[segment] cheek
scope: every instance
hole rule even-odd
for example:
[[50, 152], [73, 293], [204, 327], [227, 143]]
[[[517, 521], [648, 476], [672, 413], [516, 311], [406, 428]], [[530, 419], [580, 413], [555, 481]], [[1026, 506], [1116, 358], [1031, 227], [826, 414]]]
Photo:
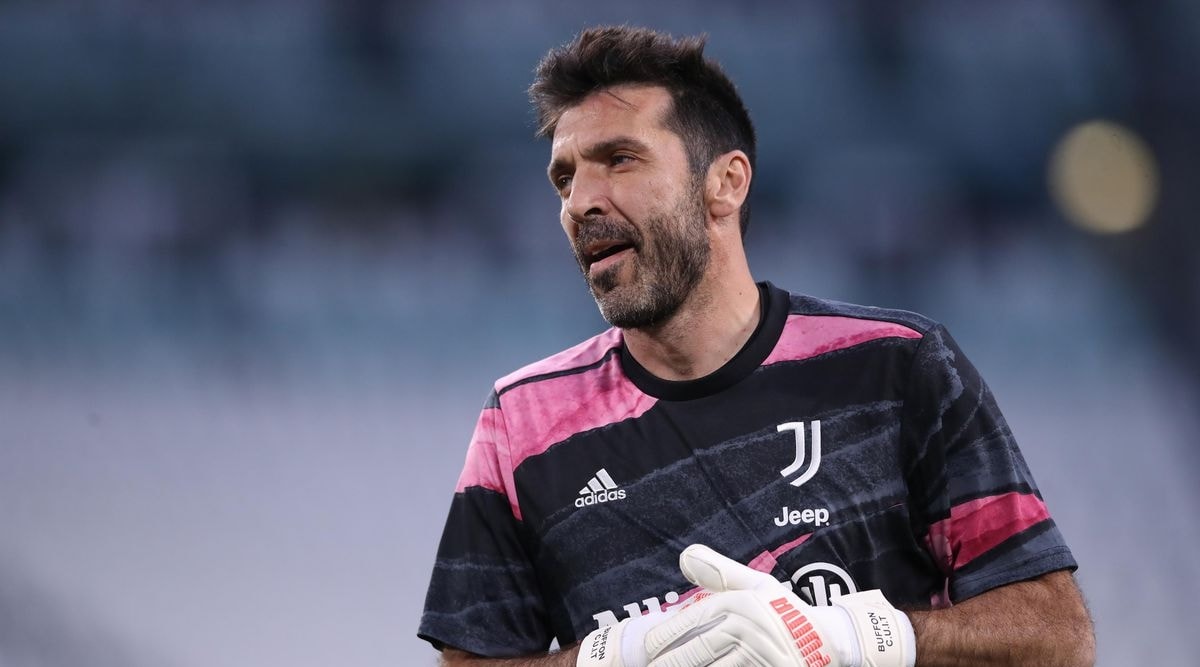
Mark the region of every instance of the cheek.
[[638, 222], [659, 216], [669, 207], [669, 203], [675, 201], [675, 192], [669, 179], [641, 177], [632, 179], [613, 188], [612, 202], [617, 212], [627, 220]]
[[570, 242], [574, 244], [577, 226], [575, 224], [567, 213], [565, 205], [564, 205], [560, 212], [560, 225]]
[[675, 193], [675, 183], [673, 179], [667, 178], [648, 179], [645, 183], [647, 191], [651, 195], [652, 201], [659, 202], [669, 201], [673, 200]]
[[646, 182], [647, 202], [652, 209], [660, 213], [671, 209], [678, 200], [681, 194], [679, 183], [673, 179], [661, 178]]

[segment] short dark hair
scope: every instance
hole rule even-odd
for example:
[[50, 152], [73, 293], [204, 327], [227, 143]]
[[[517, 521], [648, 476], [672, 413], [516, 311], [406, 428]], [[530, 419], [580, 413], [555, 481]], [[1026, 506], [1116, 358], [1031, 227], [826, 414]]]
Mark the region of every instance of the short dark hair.
[[[682, 138], [688, 156], [689, 166], [694, 175], [702, 175], [718, 155], [737, 149], [746, 153], [752, 169], [755, 163], [756, 141], [754, 128], [746, 108], [734, 85], [719, 64], [703, 55], [706, 36], [678, 38], [648, 29], [625, 26], [600, 26], [584, 30], [572, 42], [551, 50], [538, 64], [529, 95], [537, 114], [537, 136], [552, 137], [561, 115], [594, 92], [622, 84], [644, 84], [664, 87], [671, 96], [672, 106], [664, 121], [666, 126]], [[749, 201], [742, 205], [739, 219], [741, 234], [745, 235], [749, 222]]]

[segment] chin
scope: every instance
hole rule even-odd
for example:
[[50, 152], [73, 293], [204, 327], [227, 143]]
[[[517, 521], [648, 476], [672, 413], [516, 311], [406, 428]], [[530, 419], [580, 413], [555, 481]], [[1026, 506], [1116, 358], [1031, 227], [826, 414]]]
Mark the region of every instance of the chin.
[[611, 267], [594, 275], [588, 274], [586, 280], [590, 290], [595, 298], [598, 300], [603, 296], [610, 295], [621, 290], [624, 286], [619, 273], [620, 265]]
[[593, 293], [602, 317], [611, 325], [623, 329], [635, 329], [647, 327], [660, 322], [664, 319], [662, 309], [648, 299], [646, 294], [635, 292], [632, 286], [616, 288], [599, 296]]

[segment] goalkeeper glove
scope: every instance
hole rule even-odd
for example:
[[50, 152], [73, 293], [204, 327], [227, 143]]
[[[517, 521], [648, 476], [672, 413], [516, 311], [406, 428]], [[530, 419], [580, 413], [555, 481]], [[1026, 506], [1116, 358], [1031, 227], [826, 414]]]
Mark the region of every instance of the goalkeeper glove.
[[769, 574], [751, 569], [701, 545], [691, 545], [680, 555], [680, 566], [685, 578], [711, 592], [646, 631], [644, 643], [651, 659], [650, 667], [754, 666], [763, 667], [912, 667], [915, 661], [915, 636], [907, 616], [891, 606], [878, 590], [841, 596], [828, 607], [811, 607]]
[[676, 613], [677, 608], [672, 608], [666, 611], [655, 609], [644, 615], [628, 618], [616, 624], [603, 627], [590, 633], [581, 643], [576, 662], [577, 667], [647, 667], [649, 659], [644, 641], [647, 632]]

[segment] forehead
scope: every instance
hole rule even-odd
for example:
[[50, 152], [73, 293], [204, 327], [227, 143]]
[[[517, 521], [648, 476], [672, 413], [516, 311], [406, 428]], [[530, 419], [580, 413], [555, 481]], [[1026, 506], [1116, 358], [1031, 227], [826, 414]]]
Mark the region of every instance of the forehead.
[[556, 125], [552, 143], [552, 155], [557, 155], [573, 146], [584, 145], [600, 141], [611, 135], [626, 135], [649, 139], [666, 131], [663, 121], [671, 105], [671, 97], [666, 89], [658, 86], [636, 85], [623, 85], [608, 88], [592, 93], [579, 103], [564, 112]]

